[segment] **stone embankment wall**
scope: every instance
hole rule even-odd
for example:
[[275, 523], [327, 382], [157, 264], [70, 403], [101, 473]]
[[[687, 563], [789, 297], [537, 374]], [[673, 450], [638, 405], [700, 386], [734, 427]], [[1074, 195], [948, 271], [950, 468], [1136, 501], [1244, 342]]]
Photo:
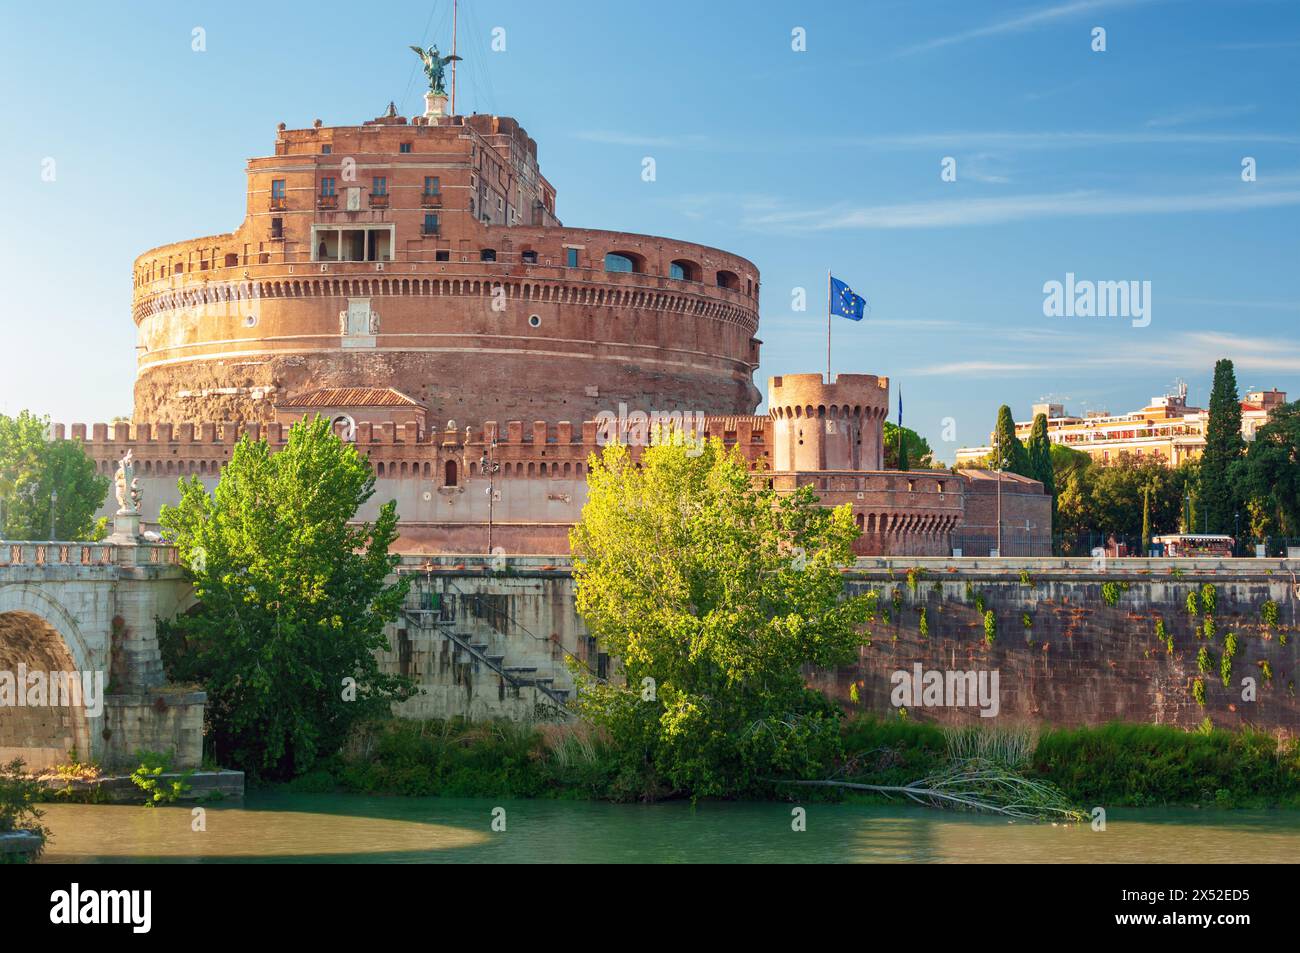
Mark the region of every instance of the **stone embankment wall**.
[[[1295, 695], [1300, 627], [1297, 584], [1300, 562], [1275, 560], [1113, 560], [1101, 567], [1086, 559], [863, 558], [847, 574], [849, 591], [877, 590], [881, 613], [855, 663], [833, 671], [808, 671], [808, 683], [834, 696], [851, 712], [894, 714], [891, 675], [921, 665], [922, 671], [998, 673], [997, 717], [982, 719], [978, 704], [948, 707], [908, 706], [908, 717], [953, 723], [1086, 725], [1118, 720], [1196, 727], [1207, 717], [1219, 727], [1251, 726], [1291, 734], [1300, 729], [1300, 712]], [[492, 648], [512, 666], [534, 667], [566, 691], [573, 687], [565, 665], [566, 653], [597, 667], [599, 662], [575, 608], [567, 558], [510, 556], [507, 573], [493, 573], [489, 562], [468, 557], [433, 557], [434, 588], [472, 592], [500, 608], [496, 619], [472, 618], [479, 636], [491, 634]], [[408, 629], [408, 669], [430, 694], [405, 705], [402, 715], [529, 716], [535, 699], [500, 698], [499, 677], [483, 668], [469, 683], [456, 681], [456, 669], [441, 663], [441, 639]], [[1214, 636], [1206, 638], [1202, 588], [1214, 587]], [[1237, 638], [1226, 688], [1222, 682], [1221, 661], [1229, 632]], [[400, 671], [400, 640], [394, 627], [390, 669]], [[1212, 663], [1207, 674], [1198, 670], [1197, 657], [1203, 647]], [[1264, 605], [1277, 605], [1278, 622], [1264, 624]], [[1243, 678], [1254, 678], [1254, 699], [1244, 698]], [[1188, 594], [1197, 594], [1197, 615], [1187, 613]], [[993, 613], [993, 638], [986, 639], [985, 614]], [[1195, 682], [1201, 679], [1205, 705], [1198, 703]], [[919, 569], [911, 587], [907, 570]], [[1161, 622], [1166, 641], [1156, 636]]]

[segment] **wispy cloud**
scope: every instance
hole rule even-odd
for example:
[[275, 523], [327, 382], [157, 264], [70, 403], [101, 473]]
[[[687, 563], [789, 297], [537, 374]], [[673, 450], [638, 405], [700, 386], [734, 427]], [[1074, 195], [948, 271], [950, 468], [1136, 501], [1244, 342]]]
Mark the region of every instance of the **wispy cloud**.
[[1049, 25], [1058, 21], [1079, 15], [1111, 9], [1135, 6], [1151, 2], [1153, 0], [1076, 0], [1036, 10], [988, 23], [982, 26], [929, 40], [900, 50], [897, 56], [908, 56], [991, 36], [1021, 32]]
[[1162, 195], [1133, 195], [1084, 190], [983, 198], [963, 198], [855, 207], [843, 206], [761, 213], [744, 218], [741, 225], [756, 228], [783, 228], [792, 233], [809, 233], [836, 230], [879, 230], [995, 225], [1036, 219], [1238, 211], [1300, 204], [1300, 190], [1269, 191], [1246, 187], [1239, 191]]
[[[1185, 374], [1209, 369], [1219, 357], [1231, 358], [1239, 372], [1270, 373], [1300, 373], [1300, 343], [1282, 341], [1274, 337], [1253, 337], [1213, 331], [1179, 332], [1161, 338], [1159, 346], [1131, 347], [1117, 346], [1115, 334], [1102, 332], [1103, 325], [1097, 324], [1098, 333], [1090, 335], [1071, 333], [1063, 329], [1057, 341], [1046, 337], [1038, 347], [1021, 348], [1015, 361], [964, 361], [935, 363], [907, 369], [904, 374], [915, 376], [976, 376], [989, 374], [1040, 375], [1049, 367], [1068, 367], [1090, 378], [1105, 370], [1165, 368]], [[1133, 329], [1131, 334], [1142, 335], [1144, 331]]]
[[1234, 42], [1216, 45], [1216, 49], [1232, 51], [1249, 51], [1300, 48], [1300, 39], [1295, 40], [1259, 41]]
[[685, 134], [665, 136], [651, 136], [606, 130], [588, 130], [578, 132], [575, 137], [581, 140], [600, 144], [640, 148], [675, 148], [704, 149], [713, 147], [717, 143], [713, 137], [701, 134]]
[[1120, 132], [1102, 131], [1014, 131], [976, 130], [905, 134], [892, 134], [854, 138], [849, 144], [864, 148], [905, 149], [970, 148], [1065, 149], [1096, 146], [1250, 143], [1300, 144], [1300, 134], [1241, 131], [1227, 133], [1147, 130]]
[[1152, 118], [1146, 122], [1146, 126], [1155, 128], [1176, 126], [1236, 117], [1254, 112], [1258, 108], [1251, 103], [1231, 106], [1198, 108], [1166, 116]]

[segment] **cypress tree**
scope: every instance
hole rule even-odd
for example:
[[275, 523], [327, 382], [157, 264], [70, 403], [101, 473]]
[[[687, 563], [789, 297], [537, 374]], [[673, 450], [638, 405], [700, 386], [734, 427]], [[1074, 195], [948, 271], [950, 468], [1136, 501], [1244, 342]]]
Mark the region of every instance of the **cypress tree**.
[[1040, 481], [1051, 500], [1051, 515], [1053, 532], [1056, 518], [1056, 502], [1055, 475], [1051, 452], [1051, 445], [1047, 432], [1047, 416], [1041, 413], [1036, 415], [1026, 449], [1031, 477]]
[[1241, 432], [1242, 417], [1233, 364], [1226, 358], [1216, 362], [1206, 432], [1206, 446], [1201, 458], [1198, 504], [1205, 517], [1208, 531], [1212, 533], [1230, 533], [1233, 529], [1233, 513], [1238, 502], [1229, 480], [1229, 467], [1242, 456], [1244, 445]]
[[993, 465], [995, 469], [1027, 476], [1034, 476], [1030, 471], [1029, 460], [1024, 446], [1015, 434], [1015, 423], [1008, 405], [1002, 405], [999, 409], [993, 437]]
[[897, 428], [898, 450], [898, 470], [905, 471], [909, 469], [909, 462], [907, 457], [905, 431], [901, 426]]

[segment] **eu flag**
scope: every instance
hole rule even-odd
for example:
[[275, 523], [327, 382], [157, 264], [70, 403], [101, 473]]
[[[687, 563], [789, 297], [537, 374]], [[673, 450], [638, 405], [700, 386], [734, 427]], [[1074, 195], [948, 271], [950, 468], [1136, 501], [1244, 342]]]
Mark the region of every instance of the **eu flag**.
[[830, 309], [832, 314], [839, 315], [858, 322], [864, 318], [866, 303], [865, 299], [855, 294], [847, 284], [832, 277], [831, 282]]

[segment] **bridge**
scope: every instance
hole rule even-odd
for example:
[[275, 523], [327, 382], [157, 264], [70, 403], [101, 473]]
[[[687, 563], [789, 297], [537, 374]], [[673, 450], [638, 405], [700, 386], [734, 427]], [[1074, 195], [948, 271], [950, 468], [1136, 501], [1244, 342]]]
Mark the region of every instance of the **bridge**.
[[176, 767], [198, 766], [201, 761], [204, 692], [166, 686], [155, 623], [189, 609], [195, 599], [174, 547], [142, 539], [137, 518], [103, 542], [0, 541], [0, 761], [22, 758], [33, 772], [67, 761], [72, 751], [80, 761], [95, 761], [106, 767], [128, 766], [136, 749], [175, 753]]

